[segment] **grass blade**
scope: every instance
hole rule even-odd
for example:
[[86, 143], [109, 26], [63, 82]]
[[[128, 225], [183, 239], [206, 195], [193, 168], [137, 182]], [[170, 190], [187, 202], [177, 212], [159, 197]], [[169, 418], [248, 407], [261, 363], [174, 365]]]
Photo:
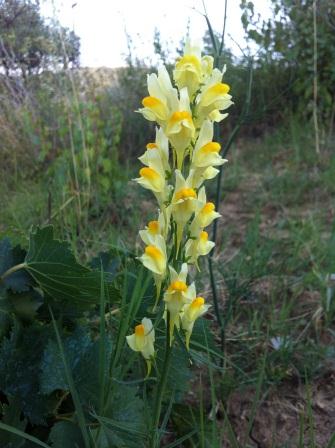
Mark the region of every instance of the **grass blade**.
[[57, 325], [51, 308], [49, 305], [49, 311], [51, 316], [54, 329], [60, 353], [64, 367], [67, 380], [70, 390], [75, 407], [77, 413], [79, 426], [84, 440], [85, 448], [90, 448], [90, 441], [88, 432], [86, 427], [86, 423], [82, 406], [80, 402], [79, 396], [74, 384], [72, 373], [69, 368], [66, 358], [63, 346]]
[[334, 448], [335, 446], [335, 433], [333, 433], [328, 443], [326, 448]]
[[182, 443], [189, 439], [195, 434], [198, 432], [196, 431], [198, 430], [194, 429], [192, 431], [181, 437], [176, 440], [170, 444], [165, 447], [168, 448], [180, 447]]
[[4, 423], [0, 422], [0, 429], [11, 433], [21, 437], [34, 443], [42, 447], [47, 448], [52, 448], [48, 445], [33, 436], [30, 435], [22, 431]]
[[100, 328], [99, 351], [99, 393], [100, 391], [99, 400], [99, 413], [102, 414], [104, 407], [104, 401], [106, 386], [105, 364], [106, 346], [106, 335], [105, 312], [105, 291], [104, 274], [103, 267], [101, 261], [101, 277], [100, 300]]

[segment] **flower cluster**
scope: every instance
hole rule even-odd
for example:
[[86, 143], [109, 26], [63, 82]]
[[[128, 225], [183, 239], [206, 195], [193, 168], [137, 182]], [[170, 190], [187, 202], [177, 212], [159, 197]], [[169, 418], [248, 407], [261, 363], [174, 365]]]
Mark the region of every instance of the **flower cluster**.
[[[184, 54], [176, 63], [173, 73], [174, 86], [165, 67], [161, 67], [156, 74], [149, 74], [147, 81], [149, 95], [142, 100], [143, 108], [138, 110], [146, 119], [157, 123], [155, 142], [147, 143], [145, 152], [139, 159], [143, 165], [139, 172], [139, 176], [135, 181], [152, 192], [157, 200], [159, 208], [157, 220], [149, 222], [139, 234], [144, 244], [144, 251], [140, 259], [144, 266], [152, 272], [157, 291], [155, 309], [162, 295], [166, 314], [169, 314], [169, 327], [170, 343], [172, 343], [175, 328], [182, 329], [185, 333], [187, 348], [195, 321], [209, 309], [203, 297], [197, 296], [195, 284], [187, 282], [188, 272], [188, 265], [195, 265], [199, 270], [198, 257], [207, 255], [214, 248], [214, 242], [209, 241], [206, 229], [213, 221], [220, 216], [212, 202], [207, 201], [204, 182], [215, 177], [220, 171], [216, 168], [227, 161], [220, 156], [220, 143], [213, 141], [213, 124], [222, 120], [229, 114], [223, 113], [232, 103], [228, 85], [221, 81], [225, 72], [213, 67], [213, 58], [209, 56], [201, 56], [201, 49], [199, 45], [186, 42]], [[135, 333], [127, 338], [128, 343], [133, 350], [140, 351], [148, 362], [154, 355], [154, 330], [151, 321], [145, 318], [142, 323], [135, 328]]]

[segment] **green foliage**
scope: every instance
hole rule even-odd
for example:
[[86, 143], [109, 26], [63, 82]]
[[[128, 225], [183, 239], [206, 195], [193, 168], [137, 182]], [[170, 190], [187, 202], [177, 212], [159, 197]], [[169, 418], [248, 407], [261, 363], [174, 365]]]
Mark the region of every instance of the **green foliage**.
[[[72, 304], [80, 305], [88, 307], [99, 302], [100, 286], [100, 273], [89, 269], [79, 264], [70, 251], [67, 243], [58, 241], [53, 238], [53, 228], [49, 226], [42, 229], [38, 229], [33, 233], [31, 233], [29, 249], [25, 261], [25, 267], [36, 281], [44, 292], [52, 297], [57, 301], [71, 300]], [[115, 296], [115, 292], [111, 291]]]
[[124, 385], [119, 385], [107, 410], [108, 417], [97, 416], [97, 419], [101, 425], [101, 432], [98, 438], [98, 446], [102, 448], [112, 446], [119, 448], [126, 446], [130, 448], [142, 447], [146, 446], [145, 442], [147, 431], [147, 425], [145, 419], [145, 414], [144, 403], [138, 396], [138, 388]]
[[[79, 327], [74, 331], [63, 339], [63, 344], [65, 356], [69, 367], [74, 377], [74, 384], [81, 398], [82, 404], [88, 407], [98, 408], [98, 396], [99, 384], [98, 369], [88, 369], [87, 366], [94, 366], [99, 365], [99, 341], [92, 341], [87, 328], [83, 327]], [[55, 340], [50, 339], [45, 348], [41, 362], [40, 387], [41, 392], [46, 395], [50, 395], [58, 390], [66, 391], [70, 391], [67, 380], [64, 366], [58, 346]], [[106, 338], [105, 342], [107, 349], [105, 353], [105, 366], [109, 365], [112, 347], [110, 338]], [[103, 374], [105, 375], [109, 374], [107, 370]]]
[[36, 324], [22, 330], [18, 324], [13, 329], [9, 339], [3, 339], [0, 350], [1, 355], [0, 368], [0, 382], [2, 391], [10, 398], [12, 398], [18, 402], [25, 416], [34, 424], [45, 424], [47, 416], [52, 412], [55, 407], [57, 402], [56, 397], [46, 397], [40, 389], [39, 375], [44, 346], [53, 333], [49, 326], [43, 326]]
[[[12, 248], [10, 242], [8, 238], [4, 238], [0, 243], [0, 276], [3, 275], [6, 271], [22, 262], [26, 254], [26, 252], [18, 246]], [[8, 277], [4, 279], [3, 283], [5, 287], [10, 289], [15, 292], [19, 293], [28, 290], [31, 283], [31, 278], [27, 272], [23, 270], [21, 270], [14, 273]]]
[[47, 25], [41, 15], [39, 2], [34, 0], [2, 0], [0, 3], [0, 25], [1, 33], [0, 62], [7, 76], [14, 74], [19, 70], [24, 77], [41, 71], [60, 64], [65, 68], [70, 64], [74, 65], [78, 64], [79, 54], [79, 39], [74, 32], [62, 27], [58, 24]]
[[[21, 407], [19, 402], [15, 400], [10, 400], [8, 405], [2, 405], [2, 415], [3, 413], [2, 423], [12, 426], [21, 431], [25, 430], [27, 423], [27, 419], [21, 419]], [[0, 430], [0, 439], [1, 445], [5, 448], [21, 448], [25, 442], [23, 438], [7, 431]]]
[[[288, 103], [291, 109], [310, 116], [312, 108], [313, 88], [313, 62], [314, 56], [313, 43], [313, 0], [288, 1], [284, 0], [272, 0], [273, 17], [266, 21], [255, 15], [253, 2], [244, 0], [241, 4], [242, 10], [242, 22], [248, 39], [255, 42], [259, 46], [260, 50], [258, 62], [263, 73], [263, 86], [272, 85], [272, 94], [276, 95], [282, 93]], [[326, 125], [327, 131], [332, 112], [334, 100], [333, 95], [335, 83], [335, 71], [332, 62], [334, 56], [335, 48], [333, 36], [335, 12], [334, 5], [331, 0], [325, 0], [317, 3], [317, 51], [318, 105], [322, 118], [327, 120]], [[271, 84], [271, 72], [276, 76]], [[285, 79], [287, 84], [287, 94], [285, 87]]]
[[[125, 337], [137, 320], [148, 314], [148, 298], [154, 294], [150, 276], [129, 253], [118, 251], [101, 254], [89, 263], [95, 269], [103, 267], [103, 272], [94, 271], [79, 264], [71, 252], [67, 243], [54, 239], [52, 226], [34, 229], [30, 234], [28, 251], [12, 246], [7, 238], [1, 242], [1, 310], [8, 319], [2, 329], [0, 348], [0, 376], [1, 392], [10, 405], [8, 409], [4, 405], [2, 427], [0, 434], [4, 441], [24, 446], [22, 434], [33, 443], [35, 435], [43, 443], [48, 440], [54, 447], [79, 446], [119, 447], [146, 446], [151, 434], [153, 405], [157, 391], [156, 377], [162, 376], [164, 366], [165, 326], [162, 316], [157, 330], [157, 355], [151, 380], [142, 380], [145, 367], [143, 360], [125, 348]], [[162, 411], [166, 414], [161, 430], [163, 435], [174, 401], [182, 402], [191, 380], [190, 359], [182, 338], [178, 337], [173, 347]], [[210, 346], [211, 354], [216, 356], [215, 344], [206, 325], [196, 325], [191, 355], [195, 363], [206, 363], [205, 356]], [[112, 317], [108, 311], [116, 303], [120, 308], [118, 318]], [[56, 312], [57, 320], [48, 311], [48, 306]], [[127, 268], [120, 272], [120, 265], [126, 260]], [[39, 429], [32, 433], [29, 425]], [[122, 291], [120, 303], [117, 289]], [[98, 316], [100, 320], [98, 327], [95, 322]], [[17, 276], [22, 271], [26, 275]]]
[[53, 448], [72, 448], [77, 446], [79, 447], [83, 446], [83, 440], [78, 426], [71, 422], [63, 421], [64, 422], [59, 422], [55, 424], [52, 428], [49, 436], [49, 440]]

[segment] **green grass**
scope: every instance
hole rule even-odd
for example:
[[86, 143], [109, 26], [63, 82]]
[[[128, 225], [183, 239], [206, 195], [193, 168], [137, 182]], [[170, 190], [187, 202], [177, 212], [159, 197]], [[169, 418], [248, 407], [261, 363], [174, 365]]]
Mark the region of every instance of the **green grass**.
[[[335, 165], [326, 147], [320, 156], [316, 156], [312, 136], [307, 130], [295, 123], [287, 130], [277, 130], [262, 141], [240, 143], [230, 156], [231, 164], [225, 169], [224, 198], [221, 210], [223, 216], [221, 253], [215, 258], [215, 269], [220, 292], [225, 330], [226, 369], [223, 377], [217, 376], [217, 389], [227, 410], [223, 425], [230, 434], [232, 430], [243, 440], [241, 447], [252, 446], [256, 439], [270, 447], [323, 446], [333, 441], [331, 429], [325, 434], [315, 422], [322, 420], [322, 413], [315, 404], [317, 387], [323, 387], [333, 353], [334, 335], [334, 306], [326, 307], [326, 275], [335, 271], [334, 192]], [[263, 410], [270, 406], [273, 425], [287, 409], [287, 400], [295, 411], [287, 411], [287, 422], [278, 433], [273, 428], [271, 440]], [[233, 410], [236, 400], [249, 423], [238, 422]], [[201, 275], [203, 287], [209, 289], [206, 270]], [[301, 400], [301, 390], [307, 395]], [[304, 422], [299, 435], [299, 423]], [[287, 392], [291, 399], [284, 398]], [[231, 441], [227, 446], [235, 446]], [[308, 392], [310, 387], [314, 394]]]

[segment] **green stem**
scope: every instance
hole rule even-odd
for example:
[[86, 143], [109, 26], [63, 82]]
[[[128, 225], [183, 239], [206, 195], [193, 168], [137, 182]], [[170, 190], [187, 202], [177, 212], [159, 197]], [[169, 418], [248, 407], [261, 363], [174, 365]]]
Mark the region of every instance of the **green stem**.
[[[222, 354], [224, 354], [225, 340], [225, 327], [220, 310], [218, 302], [217, 290], [215, 280], [212, 261], [212, 257], [211, 255], [208, 259], [208, 263], [210, 276], [210, 280], [212, 292], [213, 301], [214, 305], [214, 309], [216, 317], [220, 330], [220, 345]], [[220, 366], [223, 367], [223, 365], [224, 357], [220, 357]]]
[[[225, 328], [227, 323], [227, 319], [223, 320], [220, 311], [217, 290], [213, 268], [213, 262], [214, 248], [209, 255], [208, 261], [212, 294], [213, 298], [215, 315], [220, 329], [220, 343], [222, 352], [224, 355], [225, 337]], [[249, 67], [249, 73], [248, 88], [244, 108], [235, 127], [231, 133], [225, 146], [224, 146], [222, 154], [223, 158], [226, 156], [248, 114], [250, 105], [253, 76], [253, 70], [252, 60], [250, 60]], [[216, 209], [218, 211], [221, 200], [221, 188], [223, 173], [223, 167], [221, 164], [217, 180], [216, 194], [215, 203]], [[216, 243], [217, 238], [218, 220], [214, 220], [213, 227], [212, 241]], [[215, 123], [214, 130], [214, 140], [218, 142], [220, 137], [219, 132], [218, 123]], [[222, 368], [224, 358], [222, 356], [220, 362]]]
[[1, 281], [3, 281], [9, 276], [19, 270], [27, 267], [27, 264], [25, 262], [14, 266], [9, 269], [0, 277]]
[[158, 447], [159, 437], [157, 441], [157, 432], [159, 425], [162, 403], [167, 381], [170, 361], [171, 353], [172, 352], [170, 344], [170, 334], [169, 330], [170, 322], [170, 313], [171, 312], [167, 311], [166, 330], [166, 337], [165, 356], [162, 368], [162, 373], [158, 387], [154, 411], [154, 418], [153, 422], [152, 435], [150, 447], [154, 448]]

